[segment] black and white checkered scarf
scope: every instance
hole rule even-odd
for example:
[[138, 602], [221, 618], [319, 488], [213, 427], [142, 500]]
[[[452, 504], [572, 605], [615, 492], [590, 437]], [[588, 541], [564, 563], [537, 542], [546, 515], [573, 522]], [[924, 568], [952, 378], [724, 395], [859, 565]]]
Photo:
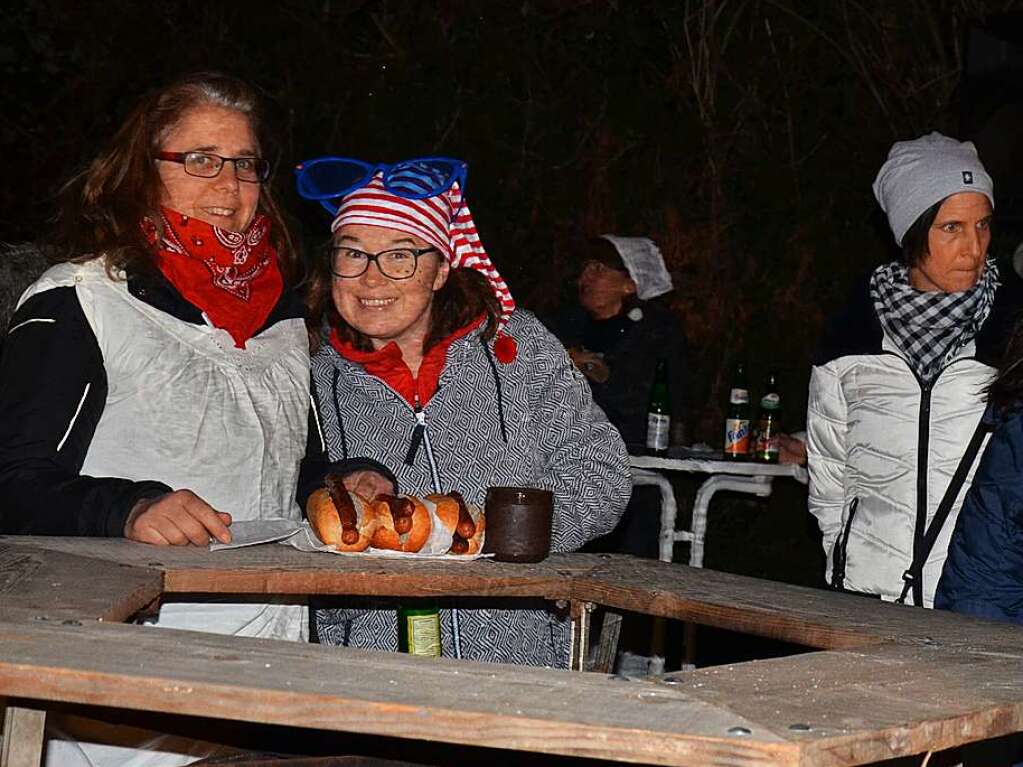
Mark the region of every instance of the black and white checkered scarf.
[[879, 266], [871, 277], [870, 292], [875, 310], [884, 329], [907, 358], [916, 373], [924, 383], [931, 384], [942, 369], [976, 334], [989, 314], [999, 282], [997, 264], [990, 258], [978, 282], [969, 290], [953, 293], [917, 290], [910, 285], [908, 267], [898, 261]]

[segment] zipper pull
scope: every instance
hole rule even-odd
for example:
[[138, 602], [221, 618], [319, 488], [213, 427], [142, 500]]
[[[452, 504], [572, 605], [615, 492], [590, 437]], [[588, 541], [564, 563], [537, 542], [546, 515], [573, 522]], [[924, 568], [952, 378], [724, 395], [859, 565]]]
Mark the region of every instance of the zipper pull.
[[409, 448], [404, 461], [406, 465], [413, 465], [414, 461], [424, 437], [426, 422], [426, 416], [424, 411], [417, 401], [414, 408], [414, 412], [416, 424], [413, 429]]

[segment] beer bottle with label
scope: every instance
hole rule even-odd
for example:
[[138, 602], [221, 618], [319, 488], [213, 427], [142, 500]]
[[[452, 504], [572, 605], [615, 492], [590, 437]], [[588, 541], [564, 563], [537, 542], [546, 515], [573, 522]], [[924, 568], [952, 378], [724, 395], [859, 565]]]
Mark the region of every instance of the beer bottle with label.
[[756, 427], [754, 433], [754, 445], [753, 456], [755, 461], [766, 463], [778, 463], [780, 448], [778, 437], [780, 430], [781, 408], [781, 399], [778, 390], [777, 377], [776, 373], [770, 372], [761, 397]]
[[662, 358], [657, 364], [649, 402], [648, 411], [646, 441], [646, 452], [651, 455], [663, 456], [667, 454], [671, 422], [671, 407], [665, 362]]
[[742, 460], [747, 458], [750, 451], [750, 397], [746, 379], [744, 364], [738, 363], [730, 390], [728, 408], [726, 412], [725, 427], [724, 458], [734, 460]]
[[441, 657], [441, 640], [439, 610], [435, 604], [418, 603], [413, 606], [403, 605], [398, 608], [398, 639], [399, 651], [415, 655]]

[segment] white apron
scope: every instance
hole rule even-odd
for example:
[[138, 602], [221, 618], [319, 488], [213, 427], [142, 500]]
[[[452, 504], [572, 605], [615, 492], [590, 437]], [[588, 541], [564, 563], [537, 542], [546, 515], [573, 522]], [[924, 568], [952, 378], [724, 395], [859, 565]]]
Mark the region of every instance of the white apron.
[[[51, 287], [74, 286], [85, 315], [97, 339], [108, 378], [107, 401], [82, 469], [84, 475], [160, 481], [175, 489], [190, 489], [218, 510], [230, 513], [235, 521], [280, 517], [298, 518], [302, 515], [294, 499], [300, 463], [305, 451], [309, 398], [309, 363], [306, 331], [301, 319], [283, 320], [247, 342], [245, 350], [236, 348], [227, 331], [183, 322], [131, 296], [124, 281], [110, 280], [100, 259], [81, 264], [62, 264], [49, 269], [21, 300]], [[215, 633], [292, 640], [305, 640], [305, 605], [171, 602], [164, 604], [154, 625]], [[51, 740], [46, 762], [49, 767], [133, 767], [186, 764], [203, 755], [161, 755], [161, 746], [173, 743], [162, 736], [146, 741], [149, 751]]]

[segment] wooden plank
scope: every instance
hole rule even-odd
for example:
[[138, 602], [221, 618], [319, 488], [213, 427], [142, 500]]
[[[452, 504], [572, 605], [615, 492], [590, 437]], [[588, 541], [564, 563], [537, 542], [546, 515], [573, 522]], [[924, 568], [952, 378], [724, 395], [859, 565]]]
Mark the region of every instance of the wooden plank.
[[481, 596], [540, 596], [550, 599], [580, 599], [615, 608], [669, 617], [821, 648], [859, 647], [880, 642], [909, 641], [998, 645], [1017, 640], [1016, 628], [1010, 625], [958, 620], [940, 612], [899, 606], [868, 599], [685, 566], [614, 555], [558, 554], [538, 564], [520, 565], [483, 560], [461, 563], [387, 560], [304, 553], [285, 546], [269, 545], [213, 553], [192, 547], [157, 547], [113, 539], [36, 538], [0, 536], [0, 544], [80, 555], [122, 565], [165, 570], [166, 592], [277, 594], [302, 593], [406, 596], [476, 595]]
[[46, 712], [39, 708], [23, 706], [9, 702], [5, 711], [0, 710], [3, 715], [3, 737], [0, 743], [0, 767], [37, 767], [41, 764]]
[[[710, 571], [610, 555], [556, 555], [541, 564], [407, 562], [306, 554], [276, 545], [211, 554], [199, 549], [167, 549], [115, 541], [7, 538], [0, 573], [4, 599], [23, 599], [0, 611], [10, 622], [0, 624], [0, 694], [147, 710], [363, 732], [407, 732], [409, 737], [453, 742], [466, 726], [485, 735], [482, 745], [660, 764], [856, 764], [902, 756], [1023, 730], [1023, 628]], [[76, 566], [63, 597], [46, 614], [66, 614], [80, 598], [94, 612], [117, 613], [132, 585], [110, 574], [158, 567], [181, 590], [239, 593], [459, 594], [564, 598], [687, 620], [834, 650], [702, 670], [660, 683], [615, 682], [594, 675], [438, 661], [134, 627], [27, 622], [29, 599], [45, 598], [47, 573], [58, 574]], [[94, 567], [107, 572], [99, 596], [91, 596]], [[746, 728], [748, 735], [729, 734], [732, 727]]]
[[[532, 566], [482, 560], [462, 563], [387, 560], [304, 553], [283, 546], [269, 545], [214, 553], [190, 547], [156, 547], [113, 539], [89, 539], [0, 537], [0, 545], [21, 551], [23, 547], [81, 555], [117, 564], [165, 570], [166, 592], [277, 594], [305, 593], [409, 596], [539, 596], [549, 599], [577, 599], [611, 607], [684, 620], [825, 649], [862, 646], [891, 641], [1000, 646], [1018, 641], [1017, 626], [966, 620], [937, 611], [898, 606], [873, 600], [680, 565], [613, 555], [559, 554]], [[122, 586], [104, 587], [109, 596]], [[86, 595], [101, 591], [89, 588]]]
[[666, 677], [668, 684], [758, 722], [762, 727], [777, 732], [788, 732], [802, 743], [803, 763], [817, 765], [860, 764], [941, 749], [1023, 730], [1023, 649], [998, 653], [966, 648], [937, 648], [932, 646], [884, 645], [861, 652], [851, 650], [811, 653], [779, 659], [715, 667]]
[[621, 614], [613, 611], [605, 611], [602, 617], [601, 629], [592, 671], [599, 673], [610, 674], [614, 669], [623, 619]]
[[[799, 749], [750, 720], [663, 685], [610, 680], [602, 675], [420, 658], [405, 655], [110, 624], [81, 625], [0, 623], [0, 691], [20, 697], [372, 734], [634, 762], [671, 765], [797, 765]], [[752, 739], [728, 735], [735, 726], [752, 731]]]
[[587, 572], [600, 562], [594, 555], [563, 555], [535, 565], [502, 564], [488, 559], [462, 562], [390, 559], [305, 552], [274, 544], [214, 552], [194, 547], [158, 547], [117, 539], [17, 537], [0, 537], [0, 543], [74, 554], [114, 563], [163, 570], [165, 593], [282, 594], [335, 594], [381, 596], [527, 596], [558, 599], [569, 597], [571, 578]]
[[[706, 669], [656, 683], [614, 681], [595, 675], [412, 658], [408, 656], [114, 625], [0, 624], [0, 689], [15, 695], [145, 710], [368, 733], [396, 733], [427, 740], [462, 742], [464, 732], [481, 733], [479, 745], [657, 764], [759, 764], [848, 765], [883, 760], [1013, 732], [1023, 727], [1023, 681], [1017, 673], [1022, 656], [957, 650], [948, 664], [945, 651], [911, 646], [870, 647], [870, 652], [838, 651]], [[748, 734], [727, 736], [740, 727]]]
[[16, 616], [29, 620], [77, 620], [124, 621], [160, 597], [163, 589], [163, 577], [160, 571], [74, 555], [0, 543], [0, 618], [9, 620]]
[[942, 611], [920, 609], [819, 589], [807, 588], [703, 569], [603, 554], [606, 558], [601, 565], [573, 580], [573, 596], [610, 607], [673, 618], [823, 649], [853, 648], [888, 642], [926, 643], [936, 646], [971, 645], [1009, 646], [1020, 641], [1020, 627], [1010, 624], [974, 620]]

